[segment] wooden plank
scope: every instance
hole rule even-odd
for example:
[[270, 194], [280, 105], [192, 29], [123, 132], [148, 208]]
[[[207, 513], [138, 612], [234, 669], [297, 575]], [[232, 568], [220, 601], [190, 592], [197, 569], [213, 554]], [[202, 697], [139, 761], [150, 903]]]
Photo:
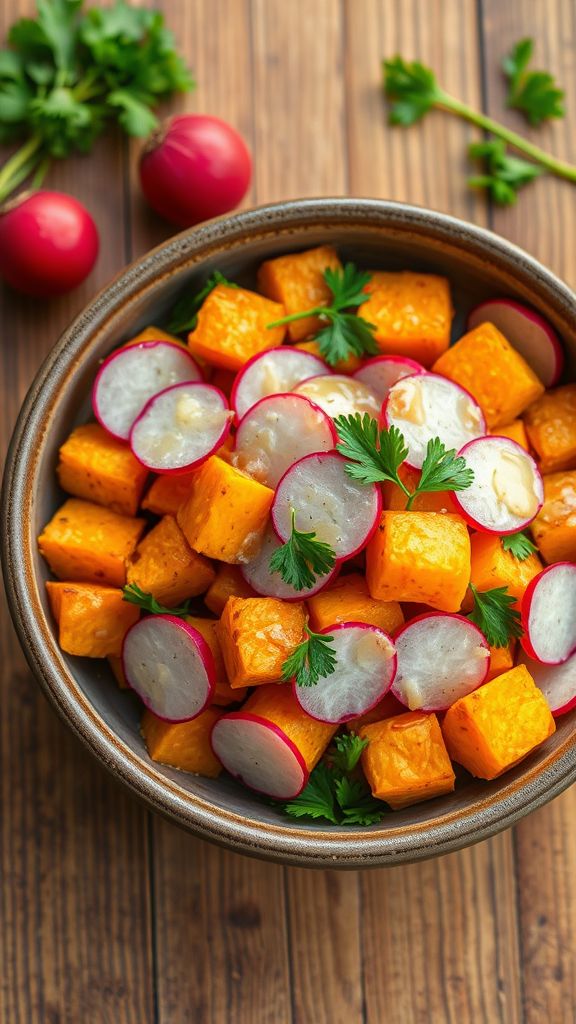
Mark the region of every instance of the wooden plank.
[[[576, 110], [572, 101], [576, 91], [576, 12], [572, 0], [550, 0], [546, 5], [520, 0], [514, 4], [501, 4], [493, 0], [484, 0], [483, 17], [488, 74], [487, 79], [488, 109], [492, 115], [507, 122], [565, 160], [576, 162]], [[521, 935], [522, 973], [526, 1024], [540, 1024], [541, 1020], [568, 1021], [576, 1020], [576, 898], [572, 882], [576, 874], [576, 842], [573, 823], [576, 815], [576, 788], [525, 820], [515, 829]], [[522, 193], [515, 208], [494, 211], [494, 229], [526, 248], [572, 285], [576, 284], [576, 215], [574, 186], [546, 177]], [[536, 38], [534, 66], [551, 70], [567, 92], [566, 119], [531, 130], [519, 114], [504, 110], [505, 83], [498, 70], [501, 57], [519, 39], [527, 35]]]

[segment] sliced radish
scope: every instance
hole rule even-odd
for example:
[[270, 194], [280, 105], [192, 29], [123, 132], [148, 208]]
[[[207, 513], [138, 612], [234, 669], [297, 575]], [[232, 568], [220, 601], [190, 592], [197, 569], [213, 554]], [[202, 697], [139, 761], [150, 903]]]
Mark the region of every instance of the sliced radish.
[[498, 436], [487, 436], [470, 442], [461, 449], [459, 453], [474, 474], [474, 480], [467, 489], [454, 493], [453, 498], [457, 507], [469, 524], [480, 531], [503, 534], [512, 533], [522, 529], [532, 521], [542, 506], [544, 497], [543, 481], [534, 459], [518, 444], [509, 438]]
[[470, 330], [488, 321], [498, 328], [510, 343], [526, 361], [547, 388], [554, 386], [560, 378], [564, 364], [564, 354], [560, 340], [551, 325], [534, 310], [514, 300], [502, 298], [489, 300], [476, 307], [470, 314], [468, 320], [468, 329]]
[[486, 424], [481, 408], [469, 392], [454, 382], [435, 374], [421, 373], [405, 377], [391, 387], [383, 408], [383, 420], [387, 427], [394, 425], [402, 432], [409, 452], [406, 462], [414, 468], [421, 468], [425, 457], [428, 441], [438, 436], [448, 450], [462, 448], [464, 444], [486, 433]]
[[304, 395], [310, 399], [331, 417], [368, 413], [376, 418], [379, 414], [381, 403], [375, 391], [366, 384], [351, 377], [343, 375], [332, 374], [328, 376], [316, 376], [304, 381], [293, 389], [295, 393]]
[[528, 655], [540, 662], [550, 665], [558, 665], [568, 660], [576, 651], [576, 565], [568, 562], [560, 562], [549, 566], [531, 580], [523, 597], [521, 611], [524, 634], [520, 641]]
[[338, 559], [350, 558], [366, 545], [377, 528], [382, 508], [381, 490], [375, 485], [364, 486], [351, 479], [345, 471], [346, 460], [337, 453], [307, 455], [288, 470], [278, 485], [272, 508], [272, 519], [275, 531], [284, 543], [290, 538], [292, 523], [292, 509], [296, 513], [295, 520], [297, 529], [303, 532], [315, 532], [318, 539], [331, 545]]
[[396, 672], [396, 652], [391, 637], [376, 626], [358, 622], [346, 622], [323, 628], [322, 633], [333, 637], [332, 647], [336, 657], [335, 671], [329, 676], [320, 678], [316, 685], [307, 687], [299, 686], [293, 680], [293, 691], [302, 709], [313, 718], [328, 723], [342, 723], [362, 715], [377, 705], [389, 690]]
[[391, 387], [399, 380], [409, 375], [425, 373], [424, 367], [414, 360], [401, 356], [377, 356], [368, 360], [353, 374], [353, 378], [369, 386], [376, 394], [382, 403], [385, 400]]
[[134, 422], [151, 397], [170, 386], [182, 382], [199, 381], [203, 379], [199, 366], [183, 346], [165, 341], [158, 341], [132, 345], [113, 352], [102, 364], [94, 382], [92, 394], [92, 403], [95, 415], [101, 425], [117, 438], [127, 439]]
[[303, 756], [295, 745], [278, 726], [264, 718], [247, 712], [238, 711], [226, 714], [215, 723], [211, 736], [211, 744], [215, 755], [230, 774], [250, 788], [278, 800], [290, 800], [297, 796], [307, 783], [309, 775]]
[[419, 616], [400, 629], [395, 636], [398, 664], [392, 690], [397, 699], [411, 710], [440, 711], [449, 708], [455, 701], [477, 689], [485, 680], [489, 670], [490, 650], [485, 637], [476, 626], [463, 616], [433, 612]]
[[212, 385], [191, 382], [173, 385], [151, 398], [134, 423], [130, 433], [130, 445], [134, 454], [143, 465], [160, 474], [176, 474], [188, 472], [206, 459], [222, 445], [229, 432], [232, 414], [223, 393]]
[[196, 717], [211, 701], [215, 687], [216, 676], [213, 656], [205, 640], [197, 630], [175, 616], [163, 614], [149, 616], [138, 621], [125, 635], [122, 652], [122, 665], [128, 685], [136, 692], [146, 706], [162, 719], [173, 722], [186, 721]]
[[308, 454], [333, 450], [337, 442], [337, 436], [330, 417], [306, 397], [296, 394], [278, 394], [263, 398], [247, 412], [239, 424], [235, 440], [233, 463], [240, 470], [269, 487], [274, 488], [289, 467]]
[[537, 686], [542, 692], [549, 706], [552, 713], [555, 717], [561, 716], [576, 707], [576, 653], [562, 664], [552, 665], [543, 664], [530, 658], [524, 650], [519, 655], [519, 663], [524, 664]]
[[241, 572], [244, 578], [257, 594], [276, 598], [288, 601], [300, 601], [319, 592], [335, 579], [339, 571], [339, 566], [335, 565], [332, 571], [324, 576], [318, 577], [314, 585], [309, 588], [299, 591], [283, 581], [279, 574], [270, 572], [269, 563], [273, 554], [282, 544], [270, 523], [267, 528], [259, 552], [253, 560], [240, 566]]
[[240, 420], [250, 408], [263, 398], [269, 395], [290, 392], [301, 382], [313, 376], [331, 375], [332, 371], [320, 358], [311, 353], [284, 346], [279, 348], [270, 349], [253, 357], [238, 373], [231, 394], [231, 404]]

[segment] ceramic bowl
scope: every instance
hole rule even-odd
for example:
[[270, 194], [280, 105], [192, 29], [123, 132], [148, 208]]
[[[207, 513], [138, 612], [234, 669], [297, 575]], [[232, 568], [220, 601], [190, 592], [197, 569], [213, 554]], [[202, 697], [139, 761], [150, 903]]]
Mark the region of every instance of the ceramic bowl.
[[196, 288], [215, 267], [230, 278], [250, 286], [262, 259], [324, 243], [335, 245], [343, 257], [367, 268], [396, 269], [408, 268], [444, 274], [451, 280], [457, 315], [455, 335], [462, 333], [466, 311], [485, 298], [504, 294], [530, 303], [555, 325], [569, 352], [576, 356], [576, 297], [560, 280], [524, 252], [490, 232], [431, 211], [379, 200], [325, 199], [281, 203], [213, 221], [169, 240], [127, 268], [94, 299], [59, 340], [35, 379], [20, 414], [8, 454], [3, 499], [3, 557], [9, 603], [25, 654], [36, 677], [54, 706], [87, 747], [118, 780], [154, 809], [196, 834], [238, 851], [290, 864], [345, 867], [379, 866], [413, 861], [455, 850], [493, 835], [560, 793], [576, 778], [576, 712], [560, 718], [555, 736], [514, 769], [493, 783], [463, 778], [452, 795], [386, 815], [381, 824], [362, 829], [333, 827], [288, 818], [225, 776], [213, 781], [162, 767], [149, 759], [138, 731], [138, 701], [115, 686], [104, 662], [68, 657], [59, 650], [45, 595], [47, 568], [37, 551], [36, 536], [63, 499], [54, 474], [59, 446], [74, 426], [90, 417], [90, 386], [102, 356], [145, 325], [160, 322], [182, 288]]

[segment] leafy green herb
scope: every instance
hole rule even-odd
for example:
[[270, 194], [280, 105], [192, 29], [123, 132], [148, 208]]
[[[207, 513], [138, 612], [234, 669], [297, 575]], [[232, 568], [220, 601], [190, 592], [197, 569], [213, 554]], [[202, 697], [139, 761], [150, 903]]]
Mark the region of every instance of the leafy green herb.
[[513, 205], [516, 201], [518, 191], [541, 175], [544, 169], [538, 165], [507, 154], [505, 144], [498, 139], [485, 142], [471, 144], [468, 151], [470, 156], [484, 161], [486, 173], [468, 178], [468, 184], [474, 188], [485, 188], [495, 203], [502, 206]]
[[334, 824], [338, 823], [333, 775], [325, 762], [320, 762], [312, 772], [306, 786], [300, 794], [293, 800], [284, 805], [285, 812], [294, 817], [301, 817], [324, 818]]
[[360, 756], [368, 741], [351, 734], [336, 737], [334, 747], [329, 750], [326, 760], [320, 762], [312, 772], [308, 784], [297, 798], [284, 805], [285, 813], [295, 817], [323, 818], [334, 824], [347, 825], [369, 825], [379, 822], [385, 813], [384, 804], [372, 796], [366, 780], [355, 772]]
[[295, 679], [298, 686], [312, 686], [317, 684], [319, 679], [333, 674], [336, 666], [336, 657], [332, 646], [334, 638], [328, 635], [315, 633], [305, 626], [307, 637], [284, 662], [282, 668], [282, 676], [284, 680]]
[[420, 479], [415, 493], [434, 492], [440, 492], [445, 490], [460, 491], [470, 487], [474, 478], [474, 472], [467, 466], [464, 458], [457, 455], [455, 450], [447, 450], [442, 442], [437, 437], [428, 441], [426, 453], [422, 466]]
[[516, 43], [509, 54], [503, 59], [502, 66], [509, 83], [507, 106], [522, 111], [531, 125], [538, 126], [547, 119], [563, 117], [565, 113], [563, 103], [565, 93], [557, 84], [549, 72], [527, 69], [533, 53], [534, 41], [530, 38], [525, 38]]
[[239, 286], [230, 281], [219, 271], [215, 270], [210, 276], [202, 288], [198, 292], [184, 295], [174, 306], [166, 329], [171, 333], [178, 334], [194, 330], [197, 324], [198, 313], [205, 300], [217, 285], [224, 285], [234, 288]]
[[316, 335], [321, 355], [332, 366], [353, 354], [359, 356], [378, 353], [378, 348], [374, 338], [375, 327], [362, 318], [347, 311], [363, 304], [370, 297], [364, 290], [371, 277], [370, 273], [359, 271], [353, 263], [348, 263], [341, 269], [326, 268], [324, 275], [325, 280], [332, 293], [332, 303], [328, 306], [319, 306], [287, 316], [268, 325], [271, 328], [312, 316], [317, 316], [328, 323]]
[[291, 513], [292, 526], [290, 539], [275, 551], [271, 558], [269, 566], [271, 572], [280, 574], [284, 582], [292, 586], [299, 591], [312, 586], [315, 582], [317, 577], [326, 575], [334, 567], [336, 559], [335, 554], [330, 545], [317, 539], [315, 532], [304, 533], [298, 530], [295, 524], [296, 513], [292, 508]]
[[361, 825], [366, 826], [379, 822], [383, 816], [383, 807], [381, 802], [373, 797], [367, 783], [364, 779], [352, 779], [345, 776], [335, 781], [336, 799], [339, 807], [342, 812], [342, 824], [349, 825]]
[[510, 552], [517, 560], [522, 561], [526, 560], [530, 555], [538, 550], [536, 546], [530, 539], [524, 531], [519, 532], [504, 536], [500, 539], [504, 550]]
[[162, 12], [131, 6], [119, 0], [112, 7], [91, 9], [82, 17], [83, 0], [37, 0], [37, 16], [16, 21], [9, 32], [8, 41], [11, 49], [0, 51], [0, 143], [25, 139], [21, 148], [0, 169], [0, 203], [33, 174], [34, 186], [38, 186], [52, 159], [64, 158], [75, 152], [87, 153], [108, 124], [116, 120], [128, 135], [145, 136], [158, 124], [153, 108], [174, 92], [192, 89], [193, 81], [182, 59], [175, 50], [173, 37], [165, 27]]
[[123, 589], [123, 600], [135, 605], [152, 614], [167, 614], [178, 617], [184, 618], [190, 614], [191, 602], [187, 601], [183, 605], [173, 608], [169, 608], [158, 603], [154, 597], [149, 593], [143, 591], [136, 584], [132, 583], [127, 585]]
[[507, 587], [500, 587], [485, 591], [478, 591], [474, 585], [469, 584], [474, 601], [474, 608], [468, 617], [481, 631], [490, 645], [494, 647], [502, 647], [507, 645], [511, 639], [522, 637], [521, 617], [515, 606], [516, 602], [515, 598], [509, 594]]
[[368, 746], [368, 739], [362, 739], [354, 733], [350, 732], [336, 736], [334, 743], [334, 748], [331, 753], [331, 762], [334, 768], [338, 771], [345, 774], [350, 773], [356, 768], [363, 750]]

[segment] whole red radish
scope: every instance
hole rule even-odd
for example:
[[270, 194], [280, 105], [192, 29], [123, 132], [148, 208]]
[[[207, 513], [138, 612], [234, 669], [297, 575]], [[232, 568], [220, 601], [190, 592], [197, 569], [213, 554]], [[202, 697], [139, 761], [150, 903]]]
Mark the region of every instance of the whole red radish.
[[188, 114], [170, 118], [151, 138], [143, 152], [140, 162], [140, 180], [145, 197], [154, 210], [168, 220], [183, 228], [230, 211], [238, 205], [249, 187], [251, 176], [251, 157], [242, 137], [233, 127], [216, 117]]
[[15, 289], [31, 296], [47, 297], [65, 293], [80, 284], [91, 271], [98, 254], [99, 238], [95, 223], [85, 207], [77, 199], [63, 193], [50, 191], [38, 191], [23, 196], [8, 205], [0, 215], [0, 274]]

